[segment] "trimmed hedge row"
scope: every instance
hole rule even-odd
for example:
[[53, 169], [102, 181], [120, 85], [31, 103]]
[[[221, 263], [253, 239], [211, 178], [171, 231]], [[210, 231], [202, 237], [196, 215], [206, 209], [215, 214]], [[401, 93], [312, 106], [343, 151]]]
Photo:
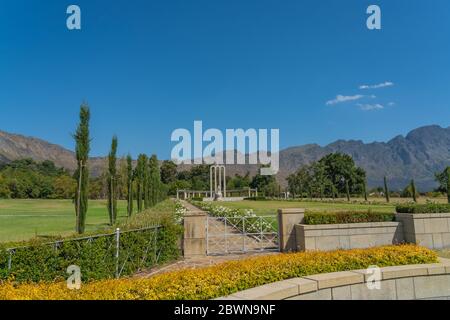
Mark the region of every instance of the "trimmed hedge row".
[[41, 300], [46, 299], [55, 300], [78, 299], [127, 300], [163, 300], [210, 299], [228, 295], [243, 290], [269, 283], [296, 277], [301, 277], [314, 274], [361, 269], [374, 265], [381, 267], [412, 264], [433, 263], [438, 262], [436, 253], [428, 249], [412, 245], [400, 245], [366, 249], [340, 250], [329, 252], [308, 252], [262, 256], [241, 260], [228, 262], [213, 266], [199, 269], [188, 269], [157, 275], [151, 278], [108, 280], [82, 284], [81, 290], [68, 290], [65, 283], [39, 284], [27, 284], [15, 285], [9, 281], [0, 285], [0, 299], [33, 299]]
[[427, 204], [419, 204], [401, 205], [397, 205], [396, 208], [396, 212], [399, 213], [410, 213], [414, 214], [427, 213], [450, 213], [450, 204], [445, 204], [429, 203]]
[[391, 213], [374, 212], [368, 211], [340, 212], [313, 213], [306, 213], [304, 218], [305, 224], [309, 225], [330, 224], [340, 224], [357, 223], [380, 222], [387, 222], [395, 220], [395, 214]]
[[[140, 213], [144, 222], [157, 222], [160, 228], [148, 227], [144, 228], [137, 224], [137, 219], [133, 219], [129, 226], [125, 225], [121, 226], [119, 246], [119, 259], [115, 259], [116, 247], [115, 232], [103, 235], [88, 235], [83, 238], [64, 238], [54, 239], [51, 243], [35, 240], [23, 242], [19, 245], [15, 244], [0, 244], [0, 280], [12, 280], [19, 282], [61, 281], [68, 276], [66, 272], [68, 266], [75, 265], [80, 267], [83, 282], [116, 277], [116, 264], [118, 260], [119, 271], [121, 276], [130, 275], [142, 269], [152, 267], [178, 258], [180, 254], [179, 242], [182, 232], [182, 228], [174, 219], [174, 213], [159, 216], [146, 218], [146, 215], [156, 215], [156, 212], [145, 212]], [[161, 208], [176, 208], [172, 201], [171, 205], [163, 204]], [[14, 251], [9, 249], [15, 247]]]

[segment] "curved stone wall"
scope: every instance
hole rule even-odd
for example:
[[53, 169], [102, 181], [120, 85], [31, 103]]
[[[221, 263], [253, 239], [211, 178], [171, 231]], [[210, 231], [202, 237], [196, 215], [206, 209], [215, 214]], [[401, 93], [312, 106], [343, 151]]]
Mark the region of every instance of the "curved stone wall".
[[381, 279], [375, 288], [370, 289], [369, 283], [373, 284], [367, 270], [357, 270], [323, 274], [285, 280], [242, 291], [219, 299], [246, 300], [365, 300], [403, 300], [426, 299], [448, 299], [450, 295], [450, 260], [441, 259], [440, 263], [433, 264], [411, 265], [380, 268], [381, 274]]

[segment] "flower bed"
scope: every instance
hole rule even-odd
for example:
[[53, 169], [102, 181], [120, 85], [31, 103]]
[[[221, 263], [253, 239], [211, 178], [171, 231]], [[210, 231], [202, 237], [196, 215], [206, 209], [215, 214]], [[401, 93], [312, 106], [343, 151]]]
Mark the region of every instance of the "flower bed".
[[436, 253], [428, 249], [412, 245], [402, 245], [373, 248], [361, 250], [341, 250], [330, 252], [311, 252], [271, 255], [229, 262], [205, 268], [182, 270], [159, 275], [145, 279], [127, 279], [98, 281], [82, 285], [81, 290], [67, 290], [65, 282], [56, 283], [26, 284], [17, 285], [10, 282], [0, 283], [0, 299], [93, 299], [112, 300], [125, 299], [129, 300], [140, 299], [210, 299], [228, 295], [243, 290], [269, 283], [287, 279], [315, 274], [361, 269], [374, 265], [380, 267], [400, 265], [431, 263], [438, 262]]

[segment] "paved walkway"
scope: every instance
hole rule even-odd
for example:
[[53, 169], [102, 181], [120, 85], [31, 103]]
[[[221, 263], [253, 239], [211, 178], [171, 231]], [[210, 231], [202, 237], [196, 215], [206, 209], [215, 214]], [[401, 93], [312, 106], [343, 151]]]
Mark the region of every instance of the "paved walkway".
[[[220, 253], [223, 255], [214, 255], [184, 259], [178, 261], [167, 265], [144, 271], [135, 275], [135, 277], [146, 278], [162, 273], [185, 269], [193, 269], [207, 267], [228, 261], [241, 260], [251, 257], [278, 254], [278, 252], [269, 252], [265, 251], [259, 252], [235, 253], [231, 254], [224, 254], [225, 246], [228, 246], [229, 251], [242, 251], [243, 247], [243, 243], [245, 239], [246, 248], [251, 249], [257, 249], [261, 245], [256, 241], [254, 237], [244, 235], [237, 229], [231, 226], [227, 225], [226, 231], [224, 222], [210, 216], [208, 220], [209, 246], [210, 252]], [[191, 212], [204, 211], [186, 201], [182, 201], [183, 205]], [[227, 234], [227, 244], [225, 244], [225, 230]]]
[[137, 274], [133, 277], [142, 278], [148, 278], [158, 274], [174, 271], [186, 269], [193, 269], [202, 268], [218, 264], [229, 261], [233, 261], [240, 260], [252, 257], [279, 254], [278, 252], [262, 252], [260, 253], [256, 253], [234, 254], [219, 256], [208, 256], [185, 259], [163, 266], [149, 270], [143, 271]]

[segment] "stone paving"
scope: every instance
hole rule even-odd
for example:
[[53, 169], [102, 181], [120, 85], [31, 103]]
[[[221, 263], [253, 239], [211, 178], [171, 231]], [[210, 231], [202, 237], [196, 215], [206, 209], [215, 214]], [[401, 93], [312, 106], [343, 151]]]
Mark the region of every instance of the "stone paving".
[[229, 261], [241, 260], [247, 258], [268, 255], [280, 254], [277, 252], [259, 252], [257, 253], [233, 254], [217, 256], [208, 256], [185, 259], [180, 260], [176, 262], [150, 270], [146, 270], [136, 274], [135, 277], [142, 278], [147, 278], [158, 274], [185, 269], [194, 269], [206, 267], [218, 264]]

